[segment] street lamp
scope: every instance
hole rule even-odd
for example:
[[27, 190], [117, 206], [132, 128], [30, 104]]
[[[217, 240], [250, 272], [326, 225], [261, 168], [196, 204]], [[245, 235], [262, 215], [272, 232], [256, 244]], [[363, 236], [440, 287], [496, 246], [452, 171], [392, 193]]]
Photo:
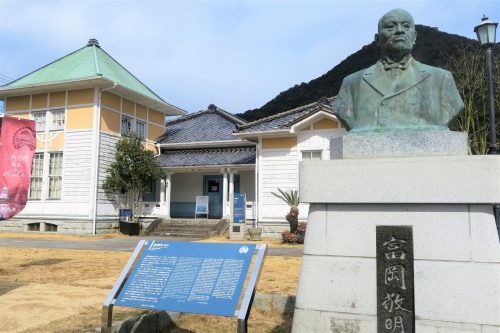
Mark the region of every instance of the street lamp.
[[500, 153], [497, 149], [496, 140], [496, 126], [494, 104], [493, 79], [492, 68], [492, 47], [495, 43], [496, 39], [496, 31], [498, 23], [490, 21], [485, 15], [483, 15], [482, 22], [477, 26], [474, 29], [481, 45], [486, 48], [486, 56], [488, 83], [488, 97], [489, 99], [488, 106], [490, 118], [490, 134], [488, 154], [498, 154]]

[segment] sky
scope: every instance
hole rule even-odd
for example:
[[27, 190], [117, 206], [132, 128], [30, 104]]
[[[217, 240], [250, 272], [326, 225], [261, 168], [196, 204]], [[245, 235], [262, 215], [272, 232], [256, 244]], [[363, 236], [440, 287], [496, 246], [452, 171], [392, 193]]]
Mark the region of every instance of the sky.
[[500, 0], [424, 0], [414, 1], [348, 0], [243, 1], [229, 0], [224, 1], [206, 0], [193, 1], [147, 0], [71, 0], [62, 1], [40, 0], [0, 0], [0, 86], [29, 73], [86, 45], [89, 38], [96, 38], [103, 49], [167, 102], [189, 112], [204, 110], [211, 103], [233, 114], [260, 107], [280, 93], [295, 85], [317, 78], [373, 40], [379, 18], [386, 12], [394, 8], [406, 8], [414, 17], [415, 23], [436, 27], [442, 31], [475, 39], [474, 28], [485, 14], [493, 21], [500, 22]]

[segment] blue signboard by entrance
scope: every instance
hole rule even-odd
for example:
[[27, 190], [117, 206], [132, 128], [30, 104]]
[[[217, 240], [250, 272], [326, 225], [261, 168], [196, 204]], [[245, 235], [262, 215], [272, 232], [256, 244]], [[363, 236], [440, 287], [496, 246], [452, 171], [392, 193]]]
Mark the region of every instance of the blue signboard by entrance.
[[236, 223], [244, 223], [245, 221], [246, 196], [245, 194], [239, 193], [234, 193], [233, 210], [233, 222]]
[[143, 251], [127, 281], [117, 297], [115, 305], [120, 306], [218, 315], [227, 316], [234, 316], [235, 311], [255, 248], [255, 244], [225, 244], [164, 241], [148, 241]]

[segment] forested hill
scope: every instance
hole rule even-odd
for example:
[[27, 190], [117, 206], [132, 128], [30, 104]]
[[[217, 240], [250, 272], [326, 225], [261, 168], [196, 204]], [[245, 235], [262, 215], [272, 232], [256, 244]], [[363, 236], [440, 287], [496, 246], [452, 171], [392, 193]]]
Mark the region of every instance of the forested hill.
[[[258, 119], [314, 102], [324, 96], [328, 97], [336, 95], [340, 88], [343, 78], [348, 75], [362, 69], [370, 66], [376, 62], [380, 55], [379, 50], [374, 41], [348, 57], [339, 64], [325, 74], [307, 83], [302, 83], [282, 92], [273, 99], [258, 109], [249, 110], [237, 116], [249, 121]], [[469, 42], [474, 43], [479, 42], [458, 35], [450, 34], [440, 31], [436, 28], [420, 25], [416, 25], [417, 35], [417, 41], [412, 53], [415, 59], [423, 63], [435, 66], [442, 67], [447, 62], [447, 58]]]

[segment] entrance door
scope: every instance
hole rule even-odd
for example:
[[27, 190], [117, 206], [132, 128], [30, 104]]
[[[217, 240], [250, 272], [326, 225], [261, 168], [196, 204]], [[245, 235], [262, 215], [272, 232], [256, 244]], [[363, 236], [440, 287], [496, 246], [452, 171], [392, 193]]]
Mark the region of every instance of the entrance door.
[[222, 175], [211, 175], [209, 176], [204, 176], [203, 194], [209, 197], [209, 218], [222, 218], [222, 202], [223, 180]]

